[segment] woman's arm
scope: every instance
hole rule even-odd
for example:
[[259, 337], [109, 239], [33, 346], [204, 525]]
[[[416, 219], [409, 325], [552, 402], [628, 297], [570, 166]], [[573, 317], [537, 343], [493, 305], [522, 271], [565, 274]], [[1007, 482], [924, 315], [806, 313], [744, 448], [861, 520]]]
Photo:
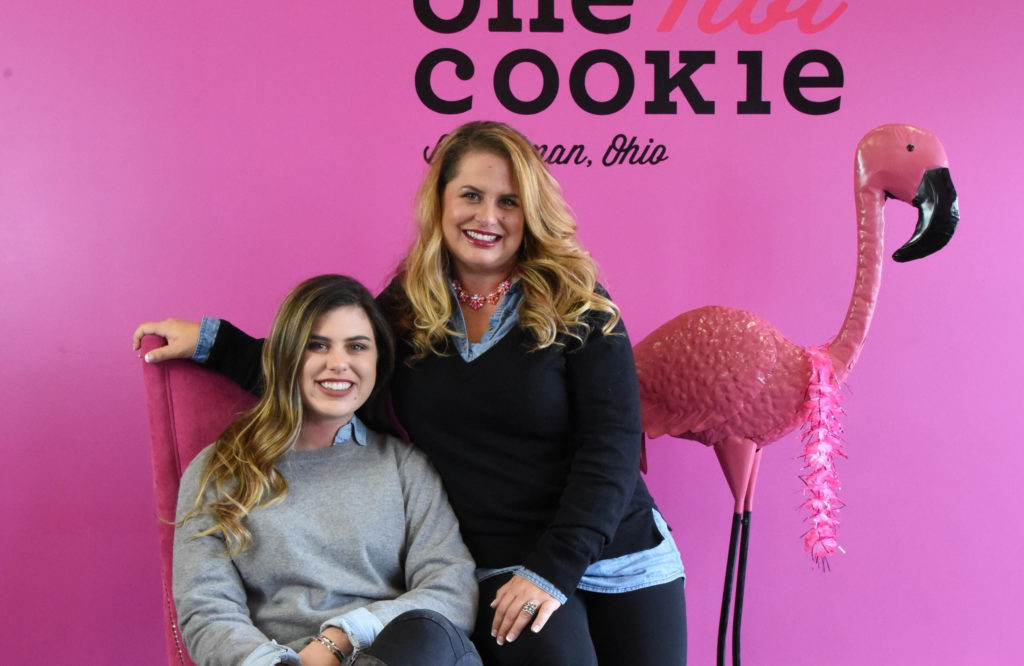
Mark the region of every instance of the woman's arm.
[[339, 627], [327, 627], [322, 630], [320, 635], [325, 637], [334, 644], [331, 648], [315, 639], [297, 653], [302, 661], [302, 666], [337, 666], [342, 660], [334, 652], [332, 648], [337, 649], [342, 655], [347, 657], [353, 653], [353, 647], [347, 635]]
[[[571, 412], [573, 457], [555, 517], [524, 562], [527, 578], [516, 576], [500, 589], [494, 603], [495, 615], [492, 628], [499, 638], [515, 638], [527, 624], [527, 617], [520, 611], [524, 602], [533, 601], [541, 606], [531, 627], [537, 632], [558, 605], [543, 589], [545, 582], [565, 595], [571, 594], [588, 566], [602, 557], [602, 552], [612, 540], [638, 483], [641, 427], [639, 397], [631, 346], [621, 321], [609, 336], [600, 332], [601, 318], [594, 316], [584, 346], [568, 344], [565, 352], [566, 380]], [[529, 580], [535, 573], [539, 587]]]
[[594, 317], [584, 345], [575, 347], [570, 343], [565, 351], [566, 381], [571, 413], [573, 458], [556, 515], [523, 565], [550, 582], [566, 594], [570, 594], [589, 565], [601, 558], [602, 553], [614, 537], [639, 480], [641, 417], [639, 393], [631, 345], [622, 321], [607, 335], [600, 331], [601, 318]]
[[207, 367], [226, 376], [249, 392], [258, 395], [263, 392], [261, 359], [262, 349], [265, 340], [253, 338], [227, 321], [205, 317], [201, 323], [172, 318], [157, 322], [147, 322], [138, 326], [133, 335], [133, 349], [138, 350], [143, 336], [149, 334], [159, 335], [167, 339], [167, 345], [151, 350], [145, 357], [146, 363], [156, 363], [173, 359], [191, 359], [200, 361]]
[[478, 590], [474, 574], [475, 565], [461, 538], [459, 527], [438, 475], [423, 453], [410, 444], [389, 437], [389, 444], [396, 447], [398, 471], [405, 510], [405, 543], [397, 545], [404, 554], [405, 592], [393, 599], [380, 600], [327, 621], [323, 625], [343, 628], [357, 650], [367, 647], [386, 624], [404, 612], [417, 609], [436, 610], [469, 634], [475, 620]]
[[[591, 317], [591, 328], [583, 345], [568, 343], [565, 352], [566, 387], [571, 414], [573, 454], [566, 481], [554, 519], [523, 563], [525, 571], [501, 587], [490, 606], [496, 610], [492, 630], [500, 642], [515, 639], [529, 624], [531, 631], [541, 631], [550, 616], [560, 607], [560, 600], [545, 589], [552, 586], [566, 596], [574, 590], [588, 567], [601, 557], [601, 553], [614, 536], [636, 487], [640, 457], [640, 402], [632, 346], [621, 321], [608, 336], [601, 332], [601, 318]], [[530, 618], [520, 610], [525, 602], [536, 602], [539, 608], [536, 618]]]
[[[175, 527], [172, 588], [180, 626], [187, 649], [197, 664], [244, 664], [248, 666], [263, 666], [280, 663], [299, 664], [299, 657], [295, 652], [274, 642], [253, 625], [249, 614], [243, 582], [231, 558], [225, 555], [225, 541], [217, 535], [211, 535], [195, 538], [191, 536], [211, 526], [212, 520], [208, 514], [200, 514]], [[178, 519], [191, 508], [197, 492], [200, 473], [211, 450], [208, 446], [187, 468], [179, 490]]]
[[167, 340], [167, 344], [148, 353], [145, 358], [146, 363], [154, 363], [172, 359], [191, 358], [199, 340], [200, 324], [196, 322], [173, 318], [169, 318], [158, 322], [146, 322], [139, 325], [133, 334], [133, 349], [139, 351], [143, 336], [149, 334], [159, 335]]
[[468, 633], [475, 623], [478, 597], [478, 588], [475, 577], [475, 564], [461, 537], [459, 525], [443, 487], [440, 477], [423, 452], [404, 442], [393, 440], [402, 448], [404, 455], [398, 461], [406, 507], [406, 540], [405, 573], [408, 592], [399, 599], [413, 607], [436, 610]]
[[261, 358], [265, 339], [255, 339], [225, 320], [220, 320], [208, 357], [205, 363], [206, 367], [224, 375], [252, 394], [261, 395], [264, 391]]

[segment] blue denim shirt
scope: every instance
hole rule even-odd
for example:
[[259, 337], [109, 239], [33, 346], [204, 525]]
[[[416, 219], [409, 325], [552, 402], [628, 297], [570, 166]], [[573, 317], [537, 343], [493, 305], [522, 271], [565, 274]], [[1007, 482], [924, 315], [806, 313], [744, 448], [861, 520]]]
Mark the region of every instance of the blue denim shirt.
[[[665, 583], [686, 576], [680, 554], [665, 522], [657, 510], [652, 508], [655, 525], [663, 537], [662, 543], [650, 549], [592, 563], [586, 570], [577, 587], [583, 590], [607, 593], [622, 593]], [[453, 306], [451, 328], [457, 332], [450, 340], [466, 362], [471, 362], [485, 353], [518, 325], [518, 316], [523, 297], [522, 285], [518, 279], [513, 282], [489, 320], [489, 327], [478, 342], [470, 342], [466, 334], [467, 327], [455, 295], [454, 286], [449, 285]], [[525, 578], [564, 604], [567, 600], [565, 595], [544, 578], [520, 565], [498, 569], [479, 568], [475, 574], [479, 580], [510, 572]], [[207, 359], [219, 326], [219, 320], [203, 317], [198, 345], [192, 359], [203, 363]]]

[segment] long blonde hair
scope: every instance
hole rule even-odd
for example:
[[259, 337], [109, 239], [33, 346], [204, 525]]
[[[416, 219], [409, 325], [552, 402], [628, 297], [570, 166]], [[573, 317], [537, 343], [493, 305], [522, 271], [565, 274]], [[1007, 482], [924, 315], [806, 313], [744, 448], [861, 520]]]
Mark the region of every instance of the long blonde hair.
[[[251, 547], [252, 536], [242, 520], [253, 510], [281, 500], [287, 495], [287, 483], [277, 468], [278, 461], [290, 450], [298, 435], [302, 424], [303, 408], [298, 385], [305, 350], [315, 323], [320, 316], [338, 307], [359, 306], [371, 321], [378, 353], [375, 384], [370, 396], [357, 413], [366, 424], [377, 430], [391, 431], [390, 421], [387, 416], [387, 389], [394, 362], [394, 344], [388, 325], [369, 292], [356, 280], [342, 275], [321, 275], [305, 281], [292, 290], [281, 304], [262, 352], [265, 391], [255, 406], [235, 419], [217, 439], [201, 475], [198, 492], [191, 508], [177, 523], [181, 524], [198, 513], [209, 512], [216, 523], [196, 536], [220, 533], [225, 540], [227, 552], [233, 556]], [[206, 496], [211, 488], [213, 497], [207, 501]]]
[[444, 245], [441, 226], [443, 190], [456, 175], [463, 156], [471, 152], [489, 152], [510, 161], [525, 219], [524, 234], [515, 273], [521, 281], [524, 295], [519, 314], [519, 325], [531, 332], [537, 349], [559, 344], [564, 336], [582, 340], [590, 326], [584, 316], [593, 311], [606, 314], [601, 330], [609, 334], [619, 320], [619, 309], [610, 299], [596, 291], [598, 268], [588, 252], [577, 242], [575, 221], [561, 193], [561, 189], [533, 146], [522, 134], [502, 122], [476, 121], [461, 126], [441, 141], [417, 195], [415, 210], [419, 235], [397, 270], [407, 301], [398, 306], [394, 323], [400, 335], [412, 345], [415, 358], [444, 353], [445, 337], [454, 333], [447, 324], [453, 312], [448, 286], [450, 258]]

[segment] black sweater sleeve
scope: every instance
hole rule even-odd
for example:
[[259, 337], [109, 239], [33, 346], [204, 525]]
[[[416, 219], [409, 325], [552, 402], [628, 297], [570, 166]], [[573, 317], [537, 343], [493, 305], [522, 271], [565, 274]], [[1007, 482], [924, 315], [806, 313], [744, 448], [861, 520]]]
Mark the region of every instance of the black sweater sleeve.
[[[595, 321], [583, 348], [566, 351], [565, 357], [575, 451], [556, 516], [523, 564], [538, 573], [567, 594], [573, 590], [589, 564], [605, 556], [605, 549], [614, 538], [626, 513], [631, 509], [631, 498], [637, 493], [640, 445], [640, 405], [631, 345], [621, 321], [609, 336], [600, 331], [601, 321]], [[641, 524], [650, 523], [648, 509]]]
[[227, 377], [238, 384], [244, 389], [256, 395], [261, 395], [264, 389], [261, 359], [265, 339], [255, 339], [225, 320], [221, 320], [209, 357], [205, 366]]

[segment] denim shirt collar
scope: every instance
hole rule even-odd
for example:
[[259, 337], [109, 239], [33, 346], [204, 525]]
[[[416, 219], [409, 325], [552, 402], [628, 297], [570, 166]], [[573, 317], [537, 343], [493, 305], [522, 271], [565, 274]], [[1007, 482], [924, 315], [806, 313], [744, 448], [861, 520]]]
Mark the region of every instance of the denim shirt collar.
[[346, 442], [351, 441], [360, 446], [365, 446], [367, 439], [366, 434], [367, 428], [357, 416], [353, 415], [349, 423], [341, 427], [336, 434], [332, 443], [332, 447]]

